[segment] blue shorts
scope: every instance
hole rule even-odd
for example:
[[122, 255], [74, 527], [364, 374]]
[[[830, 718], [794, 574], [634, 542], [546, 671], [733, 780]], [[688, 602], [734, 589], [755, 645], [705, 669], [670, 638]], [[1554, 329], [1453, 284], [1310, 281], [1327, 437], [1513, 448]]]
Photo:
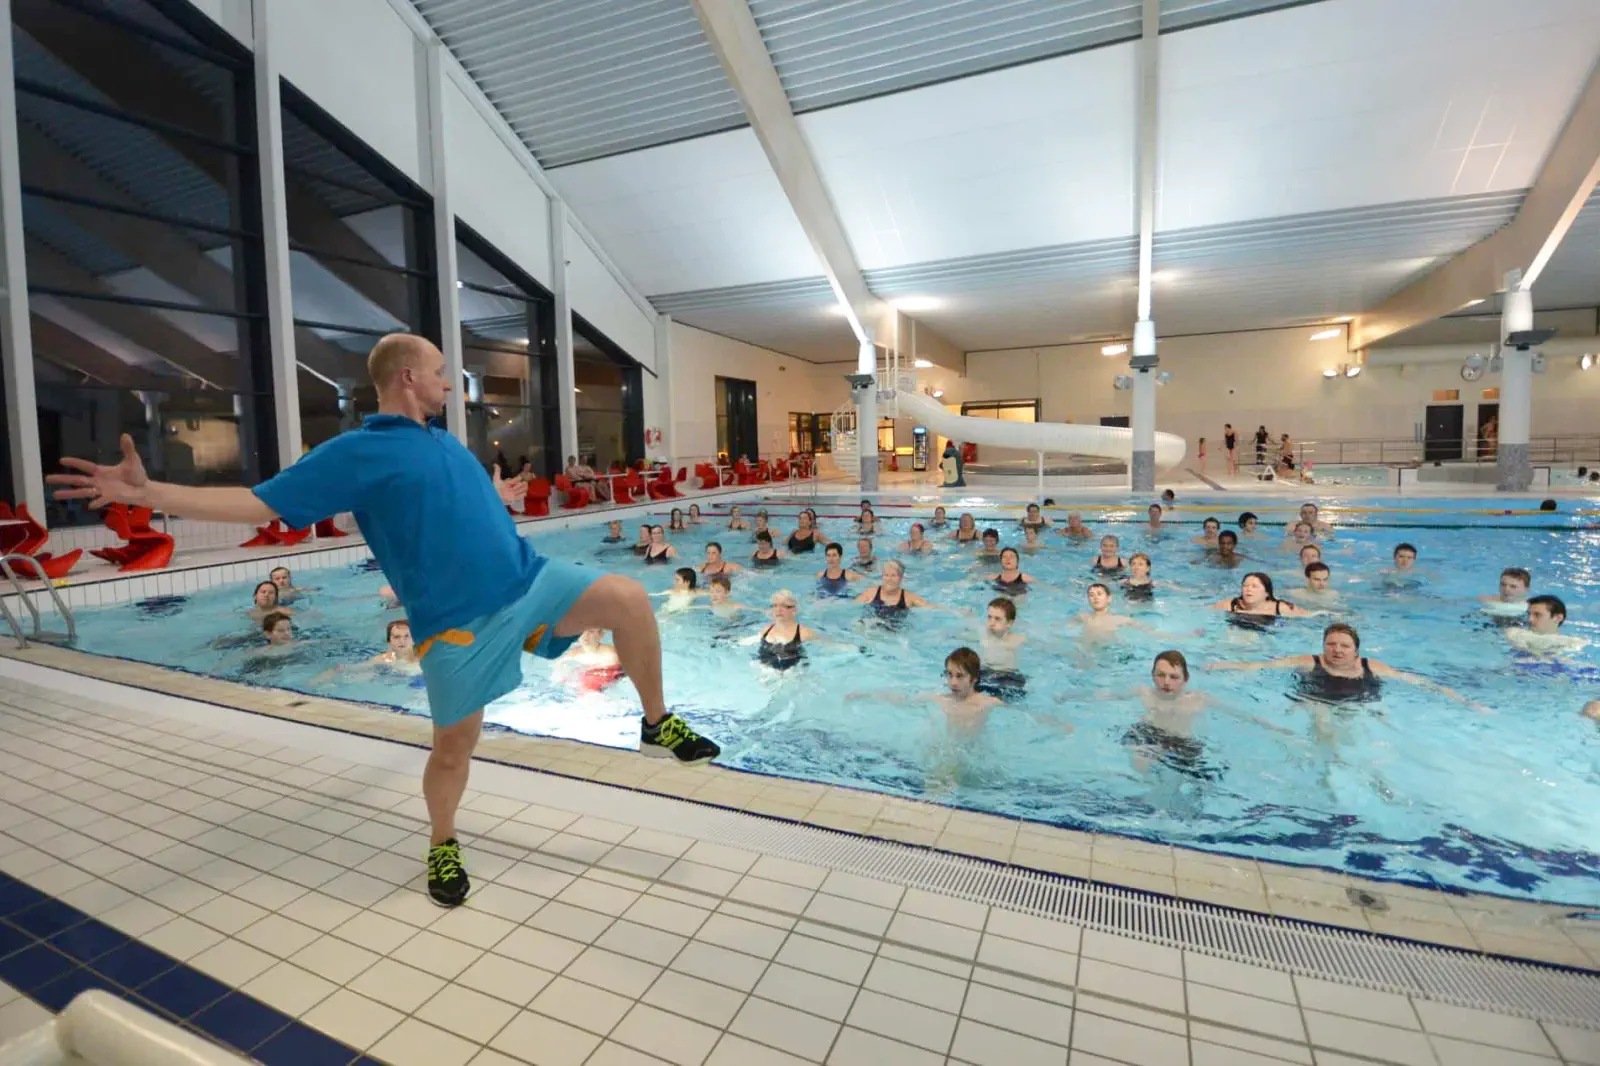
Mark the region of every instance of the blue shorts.
[[553, 629], [602, 572], [556, 559], [547, 559], [521, 598], [464, 626], [448, 629], [420, 643], [418, 652], [434, 726], [447, 727], [462, 721], [494, 700], [515, 690], [522, 681], [521, 654], [525, 651], [553, 660], [573, 644], [577, 637], [557, 637]]

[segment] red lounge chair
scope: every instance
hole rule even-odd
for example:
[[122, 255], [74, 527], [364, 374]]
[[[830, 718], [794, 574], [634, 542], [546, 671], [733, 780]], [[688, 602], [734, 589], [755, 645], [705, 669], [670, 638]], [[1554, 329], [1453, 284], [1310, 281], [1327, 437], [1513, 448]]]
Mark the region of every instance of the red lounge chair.
[[559, 474], [554, 480], [555, 489], [563, 493], [565, 497], [559, 507], [565, 510], [581, 509], [590, 503], [590, 494], [586, 488], [574, 486], [565, 474]]
[[624, 477], [612, 479], [613, 493], [613, 502], [618, 505], [630, 504], [635, 502], [635, 497], [645, 489], [643, 483], [636, 473], [630, 472]]
[[279, 546], [290, 546], [298, 544], [308, 538], [314, 530], [310, 527], [297, 530], [284, 528], [280, 519], [275, 518], [265, 526], [256, 527], [257, 534], [239, 546], [244, 547]]
[[49, 536], [48, 530], [30, 515], [26, 503], [18, 503], [15, 508], [12, 517], [25, 523], [25, 525], [4, 527], [4, 531], [10, 532], [9, 543], [4, 550], [8, 553], [30, 555], [36, 555], [48, 540]]
[[694, 474], [699, 480], [698, 488], [705, 490], [720, 487], [720, 481], [715, 466], [708, 463], [701, 463], [695, 465]]
[[152, 530], [149, 525], [151, 514], [149, 508], [128, 508], [120, 504], [111, 504], [105, 509], [104, 524], [127, 542], [121, 546], [93, 550], [90, 554], [119, 566], [121, 572], [159, 569], [169, 565], [174, 549], [174, 541], [170, 535]]
[[338, 528], [333, 518], [329, 517], [317, 522], [314, 527], [314, 533], [319, 538], [337, 538], [349, 536], [346, 532]]
[[82, 556], [85, 550], [79, 548], [60, 556], [54, 556], [50, 553], [42, 553], [27, 560], [16, 560], [11, 565], [13, 570], [19, 577], [55, 580], [66, 577]]
[[550, 512], [550, 499], [552, 488], [550, 481], [542, 477], [536, 477], [528, 482], [524, 502], [524, 514], [530, 516], [547, 516]]
[[669, 467], [663, 467], [659, 473], [650, 482], [648, 486], [648, 493], [651, 499], [656, 500], [674, 498], [681, 496], [673, 479], [672, 472]]

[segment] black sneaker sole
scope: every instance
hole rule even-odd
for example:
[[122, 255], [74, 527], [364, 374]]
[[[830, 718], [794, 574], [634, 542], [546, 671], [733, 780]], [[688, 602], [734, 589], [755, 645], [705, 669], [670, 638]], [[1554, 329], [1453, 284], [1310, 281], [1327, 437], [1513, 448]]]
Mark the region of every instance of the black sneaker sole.
[[647, 757], [664, 759], [671, 758], [686, 766], [700, 765], [714, 760], [721, 751], [696, 758], [687, 760], [679, 758], [673, 750], [658, 744], [640, 743], [639, 753]]
[[430, 887], [427, 893], [429, 900], [437, 906], [443, 909], [452, 909], [463, 904], [470, 897], [470, 884], [468, 889], [458, 897], [453, 895], [443, 898]]

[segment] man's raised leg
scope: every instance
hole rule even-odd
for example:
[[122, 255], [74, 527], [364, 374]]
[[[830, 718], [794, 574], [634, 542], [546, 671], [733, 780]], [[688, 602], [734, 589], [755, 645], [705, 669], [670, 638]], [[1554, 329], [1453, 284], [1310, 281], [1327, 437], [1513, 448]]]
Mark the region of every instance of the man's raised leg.
[[602, 576], [589, 585], [556, 627], [557, 636], [575, 636], [590, 628], [611, 630], [621, 667], [640, 695], [644, 716], [640, 752], [655, 755], [671, 755], [684, 762], [704, 762], [721, 753], [717, 745], [695, 733], [676, 716], [667, 713], [663, 693], [660, 637], [653, 608], [642, 584], [632, 579], [613, 574]]
[[479, 711], [447, 727], [435, 726], [433, 745], [423, 776], [423, 790], [431, 825], [428, 865], [430, 897], [441, 906], [455, 906], [463, 901], [470, 890], [470, 883], [462, 865], [455, 830], [455, 817], [467, 784], [472, 755], [481, 733], [483, 711]]

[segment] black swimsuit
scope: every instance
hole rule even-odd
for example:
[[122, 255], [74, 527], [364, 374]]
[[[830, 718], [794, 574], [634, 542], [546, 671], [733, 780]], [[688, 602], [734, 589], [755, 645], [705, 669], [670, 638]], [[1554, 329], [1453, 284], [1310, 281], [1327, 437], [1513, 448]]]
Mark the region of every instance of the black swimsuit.
[[837, 577], [830, 577], [825, 570], [818, 578], [819, 591], [832, 595], [841, 595], [847, 593], [849, 580], [846, 572], [842, 570]]
[[669, 546], [663, 546], [662, 551], [658, 554], [652, 554], [648, 548], [643, 559], [646, 565], [657, 564], [666, 564], [670, 561], [668, 557]]
[[608, 536], [603, 539], [602, 543], [607, 544], [615, 544], [622, 543], [625, 538], [621, 536], [612, 537]]
[[757, 568], [767, 568], [776, 567], [780, 562], [780, 556], [775, 552], [772, 556], [763, 557], [758, 554], [752, 554], [752, 567]]
[[1118, 576], [1125, 572], [1125, 561], [1119, 556], [1114, 566], [1107, 567], [1101, 562], [1101, 557], [1097, 556], [1091, 567], [1093, 573], [1104, 576]]
[[1123, 744], [1142, 750], [1158, 762], [1178, 772], [1200, 780], [1214, 780], [1222, 775], [1222, 768], [1209, 765], [1204, 760], [1205, 748], [1199, 741], [1174, 733], [1146, 720], [1142, 720], [1127, 730], [1122, 739]]
[[811, 552], [816, 548], [817, 539], [814, 532], [806, 538], [799, 538], [799, 531], [794, 531], [788, 539], [788, 547], [791, 553]]
[[1313, 665], [1310, 671], [1302, 674], [1299, 685], [1302, 695], [1325, 702], [1336, 703], [1370, 700], [1379, 697], [1382, 682], [1372, 670], [1365, 656], [1360, 660], [1362, 671], [1360, 677], [1347, 677], [1330, 674], [1324, 667], [1319, 656], [1313, 656]]
[[1005, 580], [1003, 574], [997, 575], [993, 582], [994, 588], [998, 591], [1012, 596], [1024, 594], [1028, 591], [1024, 575], [1019, 571], [1015, 579], [1010, 581]]
[[1225, 446], [1226, 450], [1231, 451], [1236, 448], [1236, 435], [1231, 433], [1229, 434], [1225, 434]]
[[1130, 601], [1154, 601], [1154, 585], [1152, 581], [1139, 584], [1124, 583], [1123, 588], [1124, 598]]
[[[957, 543], [969, 543], [980, 538], [977, 530], [965, 531], [958, 528], [955, 535]], [[971, 535], [963, 535], [969, 533]]]
[[904, 590], [901, 591], [899, 600], [894, 604], [885, 603], [882, 598], [882, 585], [875, 587], [872, 600], [868, 603], [879, 617], [888, 620], [897, 620], [903, 617], [909, 609]]
[[779, 671], [787, 670], [800, 664], [805, 658], [799, 628], [790, 640], [782, 642], [771, 642], [766, 639], [774, 627], [769, 625], [762, 633], [758, 647], [757, 659], [760, 663]]
[[979, 683], [974, 687], [976, 691], [1007, 701], [1023, 699], [1026, 695], [1026, 676], [1019, 671], [1012, 669], [997, 669], [983, 668]]
[[710, 570], [711, 563], [706, 563], [701, 566], [700, 571], [703, 575], [710, 576], [720, 576], [727, 573], [729, 564], [726, 560], [720, 560], [717, 564], [718, 569], [714, 571]]
[[1281, 611], [1285, 601], [1275, 599], [1271, 601], [1274, 607], [1274, 613], [1270, 615], [1259, 614], [1243, 610], [1243, 600], [1237, 597], [1230, 602], [1228, 618], [1229, 623], [1244, 629], [1263, 630], [1274, 624], [1281, 615]]

